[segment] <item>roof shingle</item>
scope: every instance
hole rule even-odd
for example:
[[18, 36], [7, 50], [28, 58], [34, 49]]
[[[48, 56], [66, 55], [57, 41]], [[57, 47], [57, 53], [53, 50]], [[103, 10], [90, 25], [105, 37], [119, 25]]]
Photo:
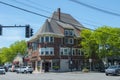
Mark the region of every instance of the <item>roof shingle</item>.
[[51, 19], [49, 20], [47, 19], [43, 25], [38, 31], [35, 35], [34, 34], [30, 40], [31, 41], [33, 41], [39, 37], [37, 36], [40, 36], [44, 34], [50, 34], [55, 35], [64, 36], [59, 29], [59, 25], [60, 25], [64, 28], [72, 29], [75, 30], [75, 35], [77, 36], [81, 35], [77, 33], [76, 29], [82, 30], [81, 29], [85, 27], [81, 24], [70, 15], [69, 14], [61, 13], [60, 16], [60, 21], [58, 17], [58, 12], [54, 12]]

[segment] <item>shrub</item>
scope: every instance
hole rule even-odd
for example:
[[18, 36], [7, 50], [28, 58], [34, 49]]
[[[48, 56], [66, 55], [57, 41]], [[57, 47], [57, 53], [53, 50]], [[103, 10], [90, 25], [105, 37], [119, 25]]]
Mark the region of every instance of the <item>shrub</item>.
[[85, 68], [83, 68], [82, 72], [89, 72], [89, 69]]
[[53, 66], [54, 71], [55, 70], [58, 70], [59, 68], [59, 66]]

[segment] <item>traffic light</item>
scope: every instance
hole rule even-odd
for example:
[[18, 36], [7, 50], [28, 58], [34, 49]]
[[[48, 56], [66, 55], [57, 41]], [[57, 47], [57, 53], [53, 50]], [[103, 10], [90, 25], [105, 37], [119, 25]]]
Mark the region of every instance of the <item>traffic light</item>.
[[33, 30], [34, 29], [30, 28], [30, 36], [33, 36]]
[[2, 35], [2, 27], [0, 27], [0, 35]]
[[30, 37], [30, 26], [28, 25], [26, 25], [25, 30], [25, 37], [28, 38]]
[[31, 26], [27, 25], [26, 24], [25, 31], [25, 37], [28, 38], [32, 36], [33, 36], [33, 29], [29, 27]]

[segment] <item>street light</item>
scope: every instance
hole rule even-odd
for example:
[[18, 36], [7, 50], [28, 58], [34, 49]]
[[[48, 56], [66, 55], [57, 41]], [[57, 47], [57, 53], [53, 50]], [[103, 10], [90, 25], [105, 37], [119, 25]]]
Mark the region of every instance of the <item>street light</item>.
[[92, 61], [92, 60], [93, 59], [89, 58], [90, 68], [90, 72], [92, 69], [91, 70], [92, 67], [92, 63], [91, 65]]

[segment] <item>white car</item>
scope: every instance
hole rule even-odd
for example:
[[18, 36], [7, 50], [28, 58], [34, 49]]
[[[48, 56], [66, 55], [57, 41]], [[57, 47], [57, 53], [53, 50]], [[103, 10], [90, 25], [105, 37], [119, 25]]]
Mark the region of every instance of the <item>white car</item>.
[[6, 72], [4, 68], [2, 67], [0, 67], [0, 74], [5, 74]]
[[23, 66], [19, 68], [15, 71], [18, 73], [32, 73], [33, 72], [33, 68], [29, 66]]

